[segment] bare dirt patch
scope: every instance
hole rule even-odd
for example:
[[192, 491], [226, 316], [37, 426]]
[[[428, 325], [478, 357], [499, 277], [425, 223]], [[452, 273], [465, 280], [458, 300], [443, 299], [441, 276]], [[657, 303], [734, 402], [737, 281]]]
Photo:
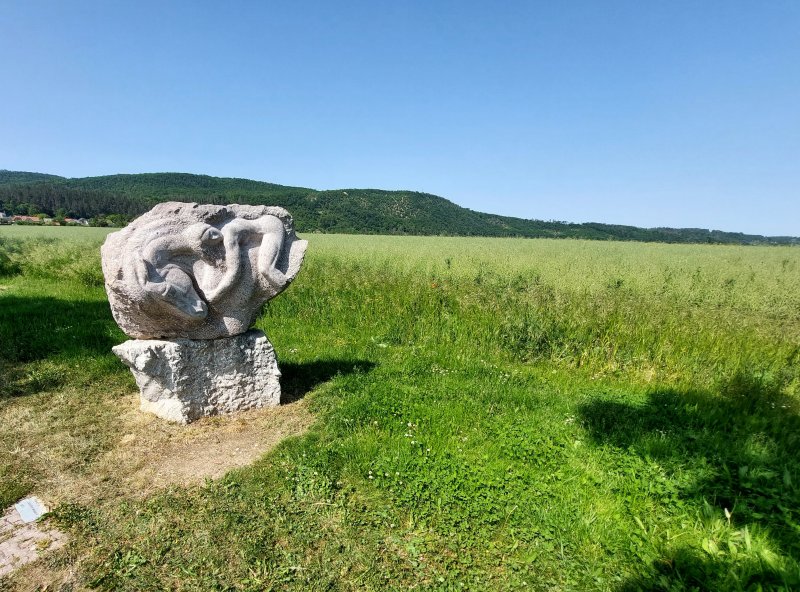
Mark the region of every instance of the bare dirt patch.
[[[41, 477], [34, 493], [52, 508], [64, 503], [76, 503], [93, 507], [122, 498], [141, 499], [167, 487], [195, 484], [220, 477], [231, 469], [248, 465], [271, 450], [285, 438], [303, 434], [314, 420], [304, 399], [277, 407], [203, 419], [186, 426], [171, 423], [138, 410], [138, 393], [105, 400], [113, 408], [103, 411], [114, 420], [85, 418], [82, 424], [65, 427], [43, 415], [22, 407], [6, 408], [0, 416], [14, 426], [18, 442], [8, 442], [9, 453], [24, 457], [24, 462], [36, 467]], [[59, 396], [54, 394], [48, 409], [58, 408]]]
[[[230, 470], [251, 464], [286, 438], [304, 433], [313, 422], [313, 418], [303, 400], [288, 405], [203, 419], [186, 426], [170, 424], [157, 417], [141, 413], [135, 408], [124, 414], [119, 421], [127, 428], [115, 446], [96, 462], [91, 475], [87, 475], [90, 493], [99, 497], [121, 493], [128, 497], [140, 498], [149, 496], [157, 490], [176, 485], [190, 485], [221, 477]], [[87, 482], [75, 483], [79, 487], [67, 496], [72, 501], [85, 501]]]
[[140, 492], [150, 488], [160, 488], [172, 485], [186, 485], [220, 477], [232, 469], [250, 464], [273, 448], [285, 438], [305, 432], [314, 420], [305, 403], [301, 401], [272, 409], [251, 411], [227, 417], [208, 418], [182, 428], [181, 432], [154, 446], [152, 440], [147, 447], [137, 443], [138, 436], [132, 433], [123, 437], [117, 454], [136, 451], [141, 455], [140, 469], [130, 478]]

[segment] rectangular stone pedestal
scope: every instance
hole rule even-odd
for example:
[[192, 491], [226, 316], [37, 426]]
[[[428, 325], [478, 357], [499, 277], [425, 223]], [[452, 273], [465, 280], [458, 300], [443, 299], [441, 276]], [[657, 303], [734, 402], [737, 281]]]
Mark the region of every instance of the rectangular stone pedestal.
[[255, 329], [236, 336], [209, 340], [176, 339], [164, 340], [130, 340], [111, 349], [131, 370], [139, 387], [141, 396], [141, 409], [168, 420], [185, 424], [201, 417], [257, 408], [276, 406], [280, 403], [280, 373], [273, 347], [263, 332]]

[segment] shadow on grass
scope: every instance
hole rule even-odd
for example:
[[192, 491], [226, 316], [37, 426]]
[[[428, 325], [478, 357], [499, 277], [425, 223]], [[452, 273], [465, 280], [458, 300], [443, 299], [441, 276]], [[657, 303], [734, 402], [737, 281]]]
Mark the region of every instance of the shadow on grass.
[[54, 389], [62, 385], [65, 379], [65, 364], [69, 367], [80, 367], [80, 361], [103, 355], [110, 355], [110, 348], [125, 337], [114, 322], [107, 302], [99, 300], [74, 300], [60, 299], [48, 296], [34, 298], [5, 295], [0, 295], [0, 399], [27, 395]]
[[278, 363], [282, 374], [281, 381], [281, 404], [289, 404], [301, 399], [309, 392], [318, 386], [329, 381], [338, 375], [344, 375], [356, 373], [366, 373], [370, 371], [377, 365], [373, 362], [362, 360], [342, 359], [344, 360], [321, 360], [303, 363]]
[[703, 551], [686, 547], [680, 547], [672, 553], [655, 561], [648, 575], [629, 579], [618, 588], [619, 592], [661, 591], [665, 592], [692, 591], [710, 591], [786, 591], [797, 590], [798, 581], [795, 576], [781, 572], [780, 568], [773, 568], [758, 559], [741, 561], [733, 567], [729, 561], [716, 560]]
[[[784, 388], [794, 377], [791, 372], [780, 379], [739, 374], [721, 384], [717, 392], [672, 390], [668, 389], [652, 391], [644, 405], [638, 406], [611, 400], [594, 400], [581, 409], [582, 418], [592, 437], [599, 444], [611, 445], [641, 457], [654, 459], [670, 473], [678, 474], [689, 472], [695, 479], [679, 491], [679, 497], [721, 515], [723, 509], [730, 509], [733, 528], [766, 533], [772, 549], [792, 558], [800, 557], [800, 420], [796, 400], [783, 394]], [[654, 563], [648, 573], [625, 584], [621, 590], [744, 589], [791, 589], [800, 583], [796, 565], [767, 561], [757, 554], [748, 558], [726, 550], [721, 553], [685, 546], [675, 548]]]
[[34, 298], [13, 296], [0, 296], [0, 359], [12, 364], [42, 360], [53, 356], [76, 357], [101, 353], [106, 355], [112, 346], [125, 338], [114, 322], [107, 301], [63, 300], [51, 297]]

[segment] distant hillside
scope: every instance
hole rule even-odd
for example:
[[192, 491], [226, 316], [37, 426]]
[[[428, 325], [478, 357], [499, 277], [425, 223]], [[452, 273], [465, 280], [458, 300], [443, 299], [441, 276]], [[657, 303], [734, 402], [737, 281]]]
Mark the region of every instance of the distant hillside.
[[65, 178], [60, 176], [41, 173], [16, 171], [0, 170], [0, 185], [5, 185], [9, 184], [34, 182], [50, 180], [50, 181], [65, 180]]
[[38, 173], [0, 171], [0, 210], [19, 213], [36, 213], [91, 218], [101, 223], [110, 216], [113, 222], [123, 222], [145, 211], [157, 203], [170, 200], [222, 204], [234, 203], [279, 205], [291, 211], [300, 232], [335, 232], [339, 233], [519, 237], [549, 237], [694, 243], [763, 244], [800, 244], [797, 237], [769, 237], [700, 229], [643, 228], [595, 223], [577, 224], [515, 218], [477, 212], [461, 207], [441, 197], [419, 192], [370, 189], [317, 190], [242, 179], [178, 173], [154, 173], [77, 178], [66, 178]]

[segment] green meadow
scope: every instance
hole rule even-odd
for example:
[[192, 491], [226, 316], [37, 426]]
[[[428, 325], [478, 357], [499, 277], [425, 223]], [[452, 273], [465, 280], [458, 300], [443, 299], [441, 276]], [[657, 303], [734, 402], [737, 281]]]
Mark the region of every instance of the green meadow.
[[185, 429], [138, 416], [136, 383], [109, 348], [126, 339], [111, 318], [100, 273], [99, 248], [107, 229], [0, 227], [0, 501], [4, 507], [33, 492], [54, 506], [46, 521], [70, 534], [67, 546], [0, 581], [0, 590], [48, 589], [151, 590], [797, 590], [800, 582], [800, 248], [682, 245], [567, 240], [311, 235], [305, 265], [293, 285], [266, 307], [258, 323], [279, 353], [286, 410], [308, 410], [312, 421], [253, 462], [201, 483], [131, 484], [129, 466], [155, 443], [183, 442], [189, 429], [199, 437], [237, 426], [237, 418], [210, 418]]

